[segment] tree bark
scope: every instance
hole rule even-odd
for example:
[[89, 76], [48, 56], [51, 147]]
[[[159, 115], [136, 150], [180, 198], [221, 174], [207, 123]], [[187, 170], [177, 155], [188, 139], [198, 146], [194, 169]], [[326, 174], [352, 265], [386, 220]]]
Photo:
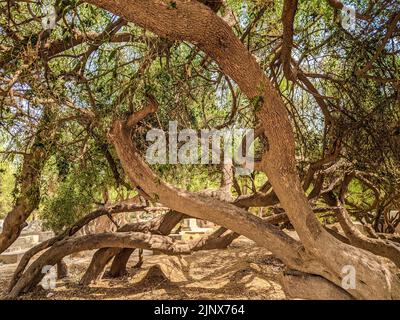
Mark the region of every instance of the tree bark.
[[130, 256], [131, 256], [135, 249], [125, 248], [124, 248], [117, 253], [114, 258], [111, 266], [110, 269], [109, 273], [107, 273], [108, 276], [114, 278], [121, 277], [127, 274], [127, 264], [129, 260]]
[[353, 223], [346, 209], [341, 205], [337, 211], [337, 216], [340, 224], [345, 234], [349, 239], [351, 244], [355, 246], [369, 251], [377, 255], [385, 257], [393, 261], [400, 269], [400, 246], [398, 243], [385, 239], [376, 239], [370, 238], [365, 235], [356, 228]]
[[[100, 208], [88, 214], [81, 219], [72, 226], [60, 234], [33, 247], [26, 252], [22, 257], [17, 267], [14, 272], [13, 276], [10, 282], [8, 291], [11, 291], [14, 286], [24, 271], [26, 267], [29, 263], [32, 257], [44, 250], [50, 247], [56, 243], [66, 238], [74, 235], [86, 225], [95, 219], [104, 215], [111, 215], [116, 213], [148, 210], [152, 209], [145, 206], [137, 205], [133, 199], [130, 199], [120, 202]], [[157, 209], [163, 209], [161, 208], [154, 208]]]
[[351, 300], [352, 296], [344, 290], [335, 285], [331, 282], [319, 276], [299, 272], [291, 270], [289, 270], [282, 275], [281, 280], [282, 286], [287, 298], [292, 299], [326, 300]]
[[188, 244], [181, 242], [175, 242], [170, 238], [165, 236], [141, 233], [139, 232], [120, 232], [118, 233], [104, 233], [73, 238], [66, 239], [57, 243], [50, 248], [31, 264], [18, 281], [6, 298], [15, 298], [22, 293], [27, 292], [40, 282], [44, 275], [42, 271], [43, 267], [48, 265], [53, 266], [64, 257], [73, 253], [87, 250], [91, 250], [99, 248], [138, 248], [150, 250], [157, 250], [163, 253], [177, 255], [190, 254], [191, 250]]
[[189, 254], [194, 251], [221, 248], [227, 245], [238, 236], [229, 232], [224, 236], [226, 229], [218, 229], [216, 232], [199, 241], [192, 241], [187, 243], [182, 241], [175, 241], [169, 237], [155, 234], [140, 232], [128, 232], [106, 233], [70, 238], [58, 242], [50, 248], [31, 264], [18, 280], [9, 293], [5, 298], [15, 298], [19, 295], [29, 291], [40, 282], [44, 275], [42, 271], [45, 266], [52, 266], [61, 262], [64, 257], [73, 253], [88, 250], [100, 248], [94, 255], [98, 257], [92, 259], [92, 264], [91, 272], [86, 272], [82, 280], [82, 284], [90, 283], [90, 277], [92, 271], [101, 273], [104, 272], [103, 263], [108, 261], [123, 248], [135, 248], [151, 250], [156, 250], [164, 254], [175, 255]]
[[68, 267], [64, 260], [62, 259], [58, 262], [57, 263], [57, 279], [62, 279], [67, 277], [68, 275]]
[[[115, 256], [112, 267], [111, 276], [115, 275], [115, 276], [124, 274], [126, 271], [126, 263], [128, 262], [130, 255], [134, 252], [135, 248], [124, 248], [120, 249], [116, 248], [102, 248], [96, 252], [92, 258], [91, 262], [80, 282], [83, 285], [88, 285], [102, 278], [106, 267], [113, 257]], [[171, 231], [184, 217], [184, 215], [178, 212], [171, 211], [163, 216], [153, 219], [148, 222], [136, 223], [126, 225], [119, 229], [118, 232], [126, 232], [130, 231], [139, 232], [152, 233], [164, 235], [168, 235]]]
[[307, 269], [326, 278], [337, 285], [341, 286], [341, 269], [347, 265], [353, 265], [357, 270], [356, 289], [348, 289], [355, 298], [388, 299], [400, 297], [400, 281], [395, 273], [395, 266], [386, 260], [354, 247], [341, 242], [327, 233], [317, 221], [304, 193], [296, 170], [294, 137], [286, 109], [279, 95], [266, 77], [253, 56], [245, 48], [226, 23], [205, 6], [195, 1], [175, 1], [175, 8], [171, 11], [167, 1], [143, 0], [139, 1], [117, 0], [88, 0], [92, 3], [171, 40], [185, 40], [195, 44], [217, 62], [222, 71], [236, 82], [249, 99], [257, 102], [258, 110], [257, 115], [268, 141], [269, 149], [263, 158], [261, 167], [270, 180], [274, 190], [306, 249], [302, 250], [299, 244], [288, 239], [277, 230], [258, 221], [249, 214], [231, 206], [177, 189], [159, 181], [132, 147], [128, 129], [123, 121], [116, 121], [111, 132], [110, 138], [132, 183], [141, 187], [147, 194], [159, 197], [160, 201], [169, 207], [199, 218], [204, 218], [246, 236], [267, 247], [285, 262], [297, 268]]
[[[103, 277], [105, 270], [105, 268], [114, 256], [120, 252], [120, 248], [102, 248], [97, 250], [93, 256], [90, 264], [81, 279], [80, 284], [85, 286], [97, 281]], [[134, 249], [131, 249], [133, 253]]]
[[54, 113], [51, 106], [45, 106], [33, 143], [30, 149], [30, 153], [24, 155], [21, 174], [19, 178], [20, 182], [20, 193], [11, 211], [7, 213], [4, 222], [3, 229], [0, 235], [0, 253], [4, 252], [19, 236], [25, 225], [25, 221], [34, 210], [38, 207], [40, 200], [40, 178], [44, 166], [51, 153], [52, 146], [55, 142], [56, 136], [56, 127], [57, 121], [55, 121]]

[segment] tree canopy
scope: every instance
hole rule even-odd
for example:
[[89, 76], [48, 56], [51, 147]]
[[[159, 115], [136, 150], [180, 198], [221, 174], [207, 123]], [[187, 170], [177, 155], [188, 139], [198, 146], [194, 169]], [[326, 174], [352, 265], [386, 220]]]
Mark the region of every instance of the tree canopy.
[[[360, 255], [386, 257], [399, 267], [400, 249], [394, 240], [396, 227], [400, 224], [400, 53], [400, 6], [397, 0], [368, 1], [260, 0], [153, 1], [149, 0], [57, 0], [53, 2], [8, 0], [0, 2], [0, 201], [0, 217], [7, 217], [3, 231], [4, 239], [0, 243], [1, 252], [19, 236], [23, 222], [33, 215], [45, 221], [46, 226], [61, 235], [98, 208], [140, 197], [153, 205], [159, 203], [175, 211], [212, 221], [233, 232], [248, 236], [253, 229], [259, 244], [272, 247], [279, 229], [294, 227], [299, 234], [302, 245], [282, 238], [274, 251], [304, 245], [306, 254], [298, 257], [288, 249], [285, 263], [294, 269], [319, 275], [337, 285], [336, 265], [321, 257], [324, 245], [327, 251], [362, 249]], [[156, 128], [168, 131], [170, 121], [177, 121], [179, 129], [216, 129], [255, 128], [256, 170], [248, 176], [235, 176], [234, 171], [221, 164], [155, 164], [148, 167], [140, 165], [150, 144], [146, 137], [148, 130]], [[324, 236], [328, 224], [338, 220], [343, 227], [347, 240]], [[344, 28], [344, 5], [353, 5], [356, 11], [354, 26]], [[44, 15], [51, 4], [56, 10], [55, 28], [43, 28]], [[354, 235], [353, 221], [358, 221], [369, 229], [369, 236]], [[397, 282], [392, 288], [379, 290], [380, 297], [400, 295]], [[372, 298], [361, 285], [349, 293], [357, 298]], [[188, 207], [201, 207], [209, 213], [208, 200], [217, 211], [203, 216]], [[278, 215], [287, 217], [272, 226], [262, 221]], [[117, 240], [98, 235], [110, 247], [114, 247]], [[11, 292], [27, 289], [21, 279]], [[316, 265], [307, 265], [296, 260], [317, 259]], [[183, 190], [177, 194], [163, 183], [168, 183]], [[234, 228], [235, 214], [238, 221], [248, 221], [241, 227]], [[374, 272], [378, 273], [383, 263], [377, 261]], [[380, 283], [376, 278], [360, 281]], [[147, 111], [151, 102], [155, 102], [154, 110]], [[230, 195], [221, 199], [221, 190]], [[182, 203], [182, 207], [173, 205], [175, 201]], [[231, 177], [227, 184], [226, 169]]]

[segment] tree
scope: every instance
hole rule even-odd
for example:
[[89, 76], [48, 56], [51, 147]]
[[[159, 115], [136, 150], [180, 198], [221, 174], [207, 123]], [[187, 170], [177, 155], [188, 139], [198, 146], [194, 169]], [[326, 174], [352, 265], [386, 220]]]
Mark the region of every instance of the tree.
[[[223, 19], [215, 13], [223, 7], [220, 2], [210, 4], [196, 1], [164, 1], [90, 0], [88, 2], [119, 17], [106, 23], [109, 18], [104, 10], [81, 10], [81, 16], [97, 16], [104, 32], [91, 34], [78, 32], [69, 26], [72, 37], [51, 40], [41, 34], [37, 48], [39, 55], [45, 55], [44, 68], [59, 82], [67, 85], [66, 77], [74, 80], [76, 88], [59, 88], [61, 105], [65, 106], [67, 119], [73, 121], [72, 134], [83, 128], [86, 135], [81, 150], [84, 159], [88, 145], [100, 147], [96, 159], [106, 160], [117, 188], [134, 188], [148, 202], [164, 206], [178, 213], [211, 221], [221, 226], [221, 231], [204, 242], [217, 240], [222, 248], [239, 233], [268, 248], [290, 268], [296, 270], [284, 278], [286, 289], [296, 296], [291, 285], [298, 271], [308, 276], [296, 278], [306, 283], [301, 294], [306, 294], [307, 282], [326, 288], [326, 297], [395, 299], [400, 297], [400, 282], [398, 275], [400, 249], [395, 236], [377, 234], [382, 218], [392, 226], [400, 221], [381, 214], [398, 206], [398, 195], [388, 196], [398, 185], [396, 125], [396, 101], [398, 94], [395, 77], [399, 62], [395, 48], [384, 49], [386, 44], [395, 45], [394, 37], [398, 34], [398, 8], [381, 24], [381, 45], [373, 49], [374, 39], [368, 39], [361, 55], [353, 54], [360, 40], [338, 26], [331, 31], [326, 28], [333, 11], [342, 8], [341, 2], [329, 1], [318, 9], [313, 1], [301, 5], [296, 1], [283, 0], [280, 16], [274, 6], [251, 4], [241, 19], [250, 21], [244, 30], [229, 17], [235, 16], [234, 7], [242, 1], [234, 1], [226, 7]], [[269, 179], [259, 188], [253, 179], [252, 194], [246, 195], [241, 192], [242, 180], [231, 183], [239, 197], [234, 201], [205, 193], [183, 190], [164, 181], [174, 169], [168, 166], [148, 166], [142, 158], [146, 143], [142, 134], [146, 127], [165, 126], [174, 117], [198, 129], [202, 127], [228, 127], [235, 121], [254, 126], [260, 149], [256, 169]], [[163, 236], [143, 236], [135, 226], [123, 227], [116, 233], [72, 238], [74, 227], [31, 251], [19, 266], [10, 288], [11, 298], [31, 289], [41, 279], [40, 266], [55, 263], [71, 252], [99, 248], [82, 282], [86, 284], [101, 275], [110, 259], [126, 261], [134, 248], [157, 248], [168, 254], [188, 253], [198, 247], [188, 244], [171, 243], [165, 231]], [[269, 34], [275, 47], [265, 49], [265, 40], [260, 40], [264, 25], [269, 29], [267, 11], [282, 27], [282, 36]], [[372, 27], [368, 23], [374, 15], [389, 16], [380, 6], [372, 2], [357, 16], [364, 31]], [[346, 238], [321, 224], [318, 218], [319, 212], [331, 214], [341, 223]], [[135, 40], [148, 46], [135, 70], [129, 67], [134, 63], [129, 46]], [[351, 265], [357, 270], [356, 287], [342, 288], [342, 269]], [[274, 207], [280, 210], [279, 220], [272, 216], [264, 220], [251, 213], [251, 207]], [[346, 207], [370, 228], [370, 237], [359, 234], [355, 229]], [[297, 242], [276, 226], [287, 218], [301, 238]], [[224, 103], [231, 103], [230, 113], [214, 110], [219, 92]], [[315, 27], [307, 22], [307, 9], [320, 10]], [[25, 270], [32, 255], [50, 247], [47, 251]], [[65, 50], [73, 50], [72, 66], [61, 54]], [[356, 181], [362, 185], [362, 197], [354, 191]], [[374, 170], [382, 171], [384, 179], [373, 177]], [[375, 155], [382, 157], [383, 164], [374, 164]], [[145, 226], [150, 233], [157, 233], [158, 227]], [[238, 107], [247, 101], [247, 115]], [[371, 51], [375, 51], [373, 59], [366, 63], [366, 58]], [[57, 8], [67, 16], [70, 7]], [[61, 55], [53, 66], [48, 60]], [[360, 147], [372, 152], [360, 155]], [[150, 31], [157, 37], [145, 35], [142, 30]], [[63, 132], [61, 139], [69, 139], [69, 133]], [[264, 59], [257, 61], [251, 50]], [[33, 35], [25, 35], [29, 46]], [[382, 124], [382, 129], [374, 132], [374, 126]], [[367, 197], [362, 206], [356, 203]], [[267, 67], [268, 77], [260, 63]], [[193, 94], [202, 98], [201, 104]], [[344, 52], [344, 58], [335, 51]], [[233, 232], [224, 235], [227, 228]], [[100, 214], [112, 214], [107, 210]]]

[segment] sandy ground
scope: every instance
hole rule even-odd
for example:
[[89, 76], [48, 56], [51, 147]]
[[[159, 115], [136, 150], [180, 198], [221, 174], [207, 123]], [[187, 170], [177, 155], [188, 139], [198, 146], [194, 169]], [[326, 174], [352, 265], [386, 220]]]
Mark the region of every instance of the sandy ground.
[[[279, 277], [284, 266], [266, 250], [255, 246], [253, 242], [242, 237], [232, 243], [228, 249], [197, 252], [189, 256], [176, 257], [161, 255], [145, 256], [144, 263], [140, 269], [133, 268], [137, 260], [137, 255], [132, 255], [129, 267], [129, 274], [122, 278], [116, 279], [104, 279], [88, 287], [79, 286], [78, 282], [90, 261], [91, 252], [80, 257], [70, 258], [66, 261], [69, 266], [69, 276], [64, 280], [57, 282], [57, 286], [54, 290], [48, 291], [41, 289], [22, 297], [24, 299], [164, 299], [286, 299], [279, 282]], [[2, 265], [0, 269], [0, 296], [4, 294], [9, 280], [16, 265]]]

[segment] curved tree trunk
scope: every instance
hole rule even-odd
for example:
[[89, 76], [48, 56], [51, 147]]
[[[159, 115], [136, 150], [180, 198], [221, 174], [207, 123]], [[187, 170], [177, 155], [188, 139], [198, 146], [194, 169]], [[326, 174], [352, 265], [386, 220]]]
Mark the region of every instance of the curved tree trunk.
[[116, 149], [123, 166], [132, 183], [141, 187], [147, 194], [157, 196], [163, 204], [192, 216], [209, 220], [249, 237], [266, 246], [288, 264], [311, 271], [322, 276], [340, 286], [342, 278], [341, 271], [344, 266], [351, 265], [357, 269], [356, 289], [348, 289], [355, 298], [367, 298], [388, 299], [400, 297], [400, 281], [393, 271], [395, 267], [386, 260], [341, 242], [325, 231], [316, 219], [304, 193], [297, 173], [294, 152], [294, 138], [286, 109], [280, 97], [259, 66], [254, 57], [245, 48], [226, 23], [206, 7], [195, 1], [175, 1], [176, 5], [172, 11], [169, 7], [168, 2], [151, 0], [132, 1], [126, 0], [89, 0], [89, 2], [108, 10], [161, 36], [174, 40], [185, 40], [194, 43], [216, 61], [223, 72], [234, 80], [250, 100], [258, 102], [257, 115], [268, 141], [269, 149], [263, 159], [261, 167], [270, 180], [274, 190], [306, 249], [309, 256], [306, 263], [299, 263], [299, 246], [287, 239], [275, 229], [259, 223], [255, 218], [248, 217], [246, 213], [216, 200], [210, 203], [206, 199], [172, 187], [159, 181], [133, 148], [126, 122], [117, 120], [109, 137]]
[[18, 281], [6, 298], [15, 298], [22, 293], [27, 292], [40, 282], [45, 275], [42, 271], [44, 266], [48, 265], [52, 266], [56, 264], [64, 257], [73, 253], [87, 250], [91, 250], [99, 248], [138, 248], [152, 250], [157, 250], [163, 253], [177, 255], [190, 254], [191, 250], [187, 243], [179, 242], [175, 242], [170, 238], [165, 236], [148, 234], [137, 232], [121, 232], [119, 233], [105, 233], [71, 238], [58, 242], [50, 248], [31, 264]]
[[[190, 246], [192, 251], [206, 250], [219, 249], [224, 249], [228, 247], [232, 242], [234, 240], [240, 236], [240, 235], [234, 232], [228, 231], [228, 233], [226, 228], [221, 227], [211, 234], [207, 236], [202, 237], [196, 241], [192, 241], [192, 244]], [[110, 270], [106, 275], [114, 278], [123, 276], [127, 273], [126, 269], [127, 263], [131, 255], [135, 249], [125, 248], [119, 252], [115, 257], [110, 268]]]
[[25, 225], [25, 221], [34, 210], [38, 207], [40, 200], [40, 179], [43, 168], [50, 155], [52, 146], [55, 142], [56, 136], [56, 126], [57, 122], [54, 118], [54, 113], [51, 106], [45, 106], [37, 132], [29, 153], [24, 155], [21, 174], [19, 178], [21, 182], [20, 185], [20, 193], [11, 211], [7, 213], [4, 222], [3, 229], [0, 235], [0, 253], [6, 250], [19, 236]]
[[[32, 258], [33, 257], [40, 252], [50, 247], [56, 243], [68, 237], [72, 236], [78, 232], [82, 228], [95, 219], [101, 216], [106, 215], [111, 215], [116, 213], [127, 212], [131, 212], [147, 210], [152, 209], [141, 205], [137, 205], [135, 199], [129, 199], [127, 200], [110, 205], [100, 208], [88, 214], [81, 219], [72, 226], [60, 234], [33, 247], [26, 252], [22, 257], [17, 267], [14, 272], [13, 276], [10, 282], [8, 291], [11, 291], [14, 286], [22, 274]], [[152, 208], [159, 210], [164, 208]]]
[[88, 285], [93, 282], [95, 282], [103, 277], [104, 271], [105, 273], [105, 268], [114, 256], [120, 252], [120, 248], [102, 248], [97, 250], [93, 256], [90, 264], [81, 279], [80, 282], [81, 285]]
[[[115, 249], [117, 248], [102, 248], [96, 252], [92, 258], [91, 262], [80, 282], [83, 285], [88, 285], [102, 278], [106, 267], [113, 257], [115, 256], [116, 261], [113, 269], [116, 274], [123, 274], [126, 270], [126, 264], [128, 261], [130, 256], [135, 249], [129, 248]], [[164, 235], [168, 235], [171, 231], [184, 217], [184, 215], [178, 212], [171, 211], [163, 216], [153, 219], [148, 222], [128, 224], [120, 228], [117, 232], [126, 232], [130, 231], [152, 233]], [[126, 251], [123, 256], [124, 261], [117, 261], [122, 258], [122, 251]]]
[[[151, 250], [155, 250], [170, 255], [176, 255], [189, 254], [194, 251], [220, 248], [227, 245], [238, 236], [229, 232], [224, 236], [226, 229], [218, 229], [217, 231], [204, 239], [197, 240], [188, 242], [176, 241], [167, 236], [141, 232], [128, 232], [106, 233], [69, 238], [56, 243], [31, 264], [18, 280], [6, 298], [15, 298], [20, 294], [28, 292], [38, 284], [45, 275], [42, 271], [45, 266], [52, 266], [61, 262], [64, 257], [73, 253], [88, 250], [100, 248], [96, 253], [99, 258], [91, 260], [92, 270], [100, 270], [100, 274], [103, 270], [102, 263], [110, 260], [121, 248], [135, 248]], [[87, 272], [84, 276], [91, 275]], [[82, 282], [88, 281], [84, 278]]]

